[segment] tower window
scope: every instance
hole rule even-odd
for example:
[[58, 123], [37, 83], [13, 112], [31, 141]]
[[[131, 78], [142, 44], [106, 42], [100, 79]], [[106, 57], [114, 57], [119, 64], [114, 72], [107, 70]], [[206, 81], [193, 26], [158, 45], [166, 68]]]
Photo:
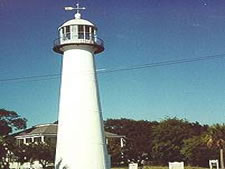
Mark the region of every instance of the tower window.
[[95, 28], [91, 27], [91, 31], [92, 37], [94, 34], [94, 29]]
[[77, 35], [77, 25], [72, 25], [71, 28], [71, 39], [73, 39], [73, 40], [78, 38]]
[[78, 39], [84, 39], [84, 26], [82, 25], [78, 25]]
[[70, 26], [65, 26], [67, 27], [63, 27], [62, 30], [63, 40], [67, 40], [70, 39]]
[[90, 39], [90, 26], [85, 26], [85, 39]]
[[65, 29], [66, 38], [69, 39], [70, 39], [70, 26], [66, 26]]

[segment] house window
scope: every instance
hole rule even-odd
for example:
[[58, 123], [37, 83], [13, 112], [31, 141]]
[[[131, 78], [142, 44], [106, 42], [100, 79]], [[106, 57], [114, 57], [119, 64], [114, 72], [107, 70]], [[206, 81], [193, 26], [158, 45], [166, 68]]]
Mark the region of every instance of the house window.
[[47, 142], [49, 144], [54, 144], [52, 145], [56, 144], [56, 137], [45, 137], [45, 142]]
[[31, 143], [32, 142], [32, 138], [26, 138], [26, 143]]
[[24, 140], [22, 139], [17, 139], [17, 144], [20, 145], [24, 143]]
[[41, 137], [35, 137], [34, 140], [34, 142], [39, 143], [41, 142]]

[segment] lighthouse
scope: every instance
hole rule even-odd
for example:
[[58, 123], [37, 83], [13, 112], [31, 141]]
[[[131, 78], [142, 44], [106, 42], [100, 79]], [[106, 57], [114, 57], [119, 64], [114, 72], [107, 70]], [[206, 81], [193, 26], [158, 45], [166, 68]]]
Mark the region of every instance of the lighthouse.
[[62, 70], [61, 75], [60, 96], [58, 122], [58, 129], [56, 150], [55, 167], [57, 169], [109, 169], [108, 160], [108, 156], [105, 142], [102, 116], [99, 98], [97, 81], [94, 55], [104, 51], [103, 41], [97, 36], [97, 27], [89, 21], [81, 18], [80, 10], [86, 9], [77, 5], [74, 7], [65, 7], [65, 10], [75, 11], [75, 18], [67, 21], [58, 28], [59, 37], [54, 42], [53, 50], [57, 53], [62, 54]]

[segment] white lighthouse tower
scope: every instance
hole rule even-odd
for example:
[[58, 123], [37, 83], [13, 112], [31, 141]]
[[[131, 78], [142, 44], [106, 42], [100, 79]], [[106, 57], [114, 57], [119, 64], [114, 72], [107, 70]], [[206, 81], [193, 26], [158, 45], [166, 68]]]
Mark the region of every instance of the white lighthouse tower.
[[104, 50], [103, 41], [97, 37], [97, 27], [90, 22], [81, 18], [80, 10], [86, 8], [80, 8], [78, 3], [75, 7], [65, 7], [65, 10], [76, 10], [75, 18], [68, 21], [63, 24], [58, 28], [59, 34], [59, 38], [55, 40], [53, 49], [54, 51], [63, 55], [62, 64], [59, 112], [57, 145], [56, 150], [55, 169], [108, 169], [108, 156], [106, 148], [103, 127], [103, 123], [99, 99], [97, 81], [95, 69], [94, 54], [98, 54]]

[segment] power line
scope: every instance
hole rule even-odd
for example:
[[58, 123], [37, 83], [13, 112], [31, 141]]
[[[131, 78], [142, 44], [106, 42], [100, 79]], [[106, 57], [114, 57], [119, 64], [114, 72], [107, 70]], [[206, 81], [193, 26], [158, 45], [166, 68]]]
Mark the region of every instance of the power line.
[[[120, 68], [112, 69], [98, 69], [97, 72], [100, 73], [111, 73], [115, 72], [128, 71], [142, 69], [157, 67], [167, 66], [171, 65], [188, 63], [201, 61], [206, 60], [210, 60], [214, 59], [225, 58], [225, 54], [220, 54], [220, 55], [202, 56], [204, 57], [189, 58], [185, 59], [173, 60], [158, 62], [145, 64], [130, 66]], [[12, 78], [4, 79], [0, 79], [0, 82], [4, 82], [23, 81], [39, 81], [56, 79], [60, 77], [60, 74], [46, 74], [44, 75], [32, 76], [28, 76]]]
[[26, 81], [24, 80], [29, 81], [33, 81], [48, 80], [53, 79], [54, 77], [56, 78], [57, 76], [57, 78], [61, 75], [59, 74], [48, 74], [44, 75], [30, 76], [17, 77], [17, 78], [0, 79], [0, 82], [4, 82], [17, 81]]
[[128, 67], [120, 68], [116, 69], [106, 70], [101, 71], [101, 73], [108, 73], [120, 71], [127, 71], [139, 69], [149, 68], [162, 66], [166, 66], [178, 64], [182, 64], [187, 63], [200, 61], [214, 59], [224, 58], [225, 56], [225, 54], [221, 54], [219, 55], [205, 56], [201, 57], [185, 59], [175, 60], [173, 60], [158, 62], [153, 63], [138, 65]]

